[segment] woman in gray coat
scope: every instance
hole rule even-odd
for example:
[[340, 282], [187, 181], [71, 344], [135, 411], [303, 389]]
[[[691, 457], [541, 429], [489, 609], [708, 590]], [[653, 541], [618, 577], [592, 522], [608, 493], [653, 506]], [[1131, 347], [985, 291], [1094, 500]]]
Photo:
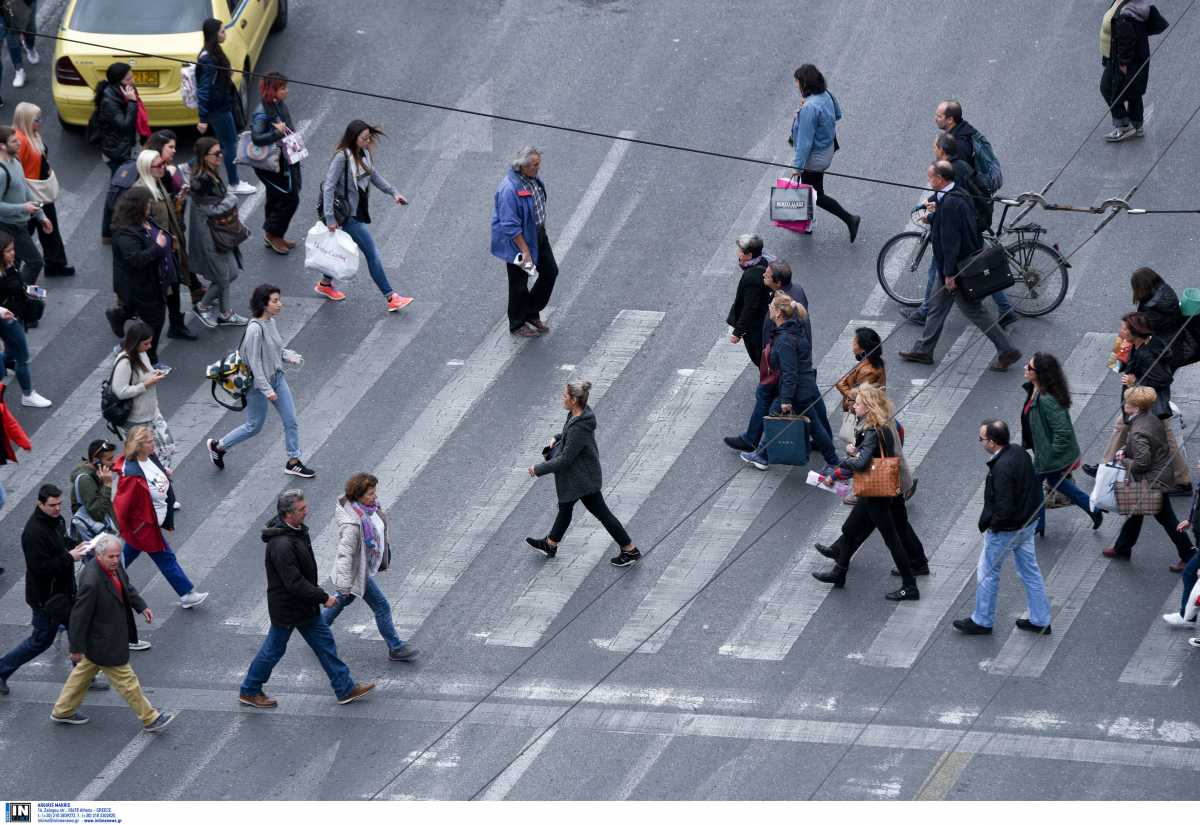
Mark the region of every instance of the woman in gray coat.
[[562, 397], [563, 407], [569, 411], [563, 429], [543, 451], [546, 461], [528, 468], [531, 478], [554, 473], [558, 503], [558, 514], [548, 535], [542, 539], [526, 538], [528, 544], [549, 558], [555, 557], [560, 541], [571, 523], [573, 507], [578, 500], [600, 521], [620, 548], [620, 553], [609, 561], [613, 566], [626, 567], [637, 562], [642, 556], [621, 523], [605, 503], [601, 490], [603, 481], [597, 445], [595, 440], [596, 418], [588, 404], [591, 382], [568, 382]]
[[245, 326], [249, 320], [230, 309], [229, 288], [243, 267], [240, 249], [224, 252], [218, 251], [207, 219], [225, 214], [238, 205], [237, 195], [229, 188], [221, 176], [222, 150], [217, 140], [211, 137], [201, 137], [195, 144], [196, 157], [192, 168], [190, 198], [190, 213], [187, 248], [192, 271], [205, 275], [211, 282], [202, 300], [194, 305], [195, 316], [207, 327], [228, 326]]

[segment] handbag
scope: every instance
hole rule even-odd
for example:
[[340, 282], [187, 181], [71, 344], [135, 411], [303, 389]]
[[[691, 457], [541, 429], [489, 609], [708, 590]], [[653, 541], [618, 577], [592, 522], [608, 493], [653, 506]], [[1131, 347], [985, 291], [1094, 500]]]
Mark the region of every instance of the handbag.
[[[249, 325], [248, 323], [237, 348], [232, 351], [219, 361], [213, 363], [206, 368], [205, 377], [211, 381], [211, 393], [214, 400], [223, 407], [232, 411], [243, 411], [247, 405], [247, 394], [253, 386], [254, 377], [248, 362], [241, 352]], [[232, 399], [227, 402], [222, 395]]]
[[796, 466], [806, 466], [809, 461], [809, 429], [810, 419], [802, 415], [794, 416], [767, 416], [763, 418], [765, 450], [769, 463]]
[[875, 457], [866, 471], [855, 472], [853, 476], [853, 494], [857, 497], [896, 497], [903, 493], [901, 482], [901, 459], [897, 456], [887, 456], [883, 431], [876, 427], [880, 456]]
[[81, 473], [75, 477], [74, 485], [75, 501], [79, 502], [79, 506], [73, 514], [70, 525], [72, 535], [80, 541], [89, 541], [104, 532], [117, 533], [117, 528], [110, 516], [106, 516], [104, 521], [98, 521], [90, 517], [85, 506], [81, 501], [79, 482], [83, 474]]
[[251, 232], [240, 220], [236, 205], [223, 214], [208, 217], [207, 221], [209, 230], [218, 252], [225, 253], [234, 251], [251, 236]]
[[797, 182], [788, 177], [779, 177], [771, 189], [769, 207], [771, 221], [777, 226], [801, 233], [810, 231], [815, 218], [815, 191], [810, 185]]
[[956, 275], [957, 285], [966, 300], [977, 301], [1015, 285], [1015, 280], [1010, 271], [1008, 254], [1004, 247], [998, 245], [987, 245], [964, 262]]
[[251, 130], [247, 130], [239, 133], [236, 151], [236, 163], [271, 172], [279, 172], [280, 166], [281, 149], [278, 142], [274, 142], [264, 145], [254, 143]]
[[100, 393], [101, 414], [108, 427], [115, 435], [119, 435], [118, 428], [123, 427], [128, 421], [132, 411], [134, 399], [130, 398], [126, 399], [118, 397], [112, 387], [112, 381], [115, 374], [115, 367], [120, 358], [119, 356], [114, 363], [109, 378], [101, 382]]
[[[335, 192], [332, 207], [332, 216], [335, 223], [342, 227], [351, 216], [349, 204], [349, 188], [348, 169], [351, 161], [347, 152], [343, 173], [342, 188], [342, 193]], [[322, 185], [318, 190], [318, 196], [317, 211], [319, 220], [324, 224], [326, 220], [323, 200], [324, 188]]]
[[1149, 480], [1126, 480], [1115, 485], [1115, 495], [1117, 506], [1117, 512], [1122, 515], [1157, 515], [1162, 507], [1162, 491]]
[[40, 179], [27, 179], [26, 183], [35, 200], [39, 201], [44, 204], [53, 203], [57, 200], [60, 190], [59, 182], [55, 173], [49, 166], [48, 160], [45, 152], [43, 152], [41, 161], [40, 174]]
[[282, 148], [286, 163], [290, 165], [298, 164], [307, 157], [309, 153], [305, 145], [304, 138], [300, 133], [288, 130], [279, 142]]

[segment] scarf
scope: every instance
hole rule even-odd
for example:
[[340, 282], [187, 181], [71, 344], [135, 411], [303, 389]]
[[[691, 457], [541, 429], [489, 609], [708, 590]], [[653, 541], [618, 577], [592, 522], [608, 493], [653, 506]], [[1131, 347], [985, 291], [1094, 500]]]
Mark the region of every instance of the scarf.
[[377, 570], [383, 555], [383, 550], [371, 516], [379, 512], [378, 505], [368, 506], [355, 502], [351, 502], [351, 507], [358, 516], [360, 520], [363, 544], [366, 549], [367, 558], [370, 570]]
[[764, 252], [757, 256], [744, 262], [739, 261], [739, 265], [744, 270], [752, 268], [759, 265], [769, 264], [775, 260], [775, 256], [769, 254]]
[[138, 95], [136, 112], [135, 127], [137, 133], [141, 141], [147, 139], [152, 133], [149, 121], [148, 114], [140, 95]]

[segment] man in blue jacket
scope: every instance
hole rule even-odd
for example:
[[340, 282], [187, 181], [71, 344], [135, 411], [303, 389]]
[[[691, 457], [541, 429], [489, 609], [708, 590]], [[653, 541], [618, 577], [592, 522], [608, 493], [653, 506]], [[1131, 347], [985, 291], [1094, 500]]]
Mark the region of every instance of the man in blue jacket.
[[[491, 253], [505, 262], [509, 281], [507, 314], [511, 333], [521, 337], [535, 337], [549, 331], [549, 327], [541, 320], [540, 313], [549, 302], [559, 270], [545, 229], [546, 207], [546, 190], [538, 174], [541, 160], [540, 149], [527, 145], [517, 153], [508, 172], [497, 187], [491, 225]], [[530, 275], [536, 278], [532, 289], [527, 285]]]

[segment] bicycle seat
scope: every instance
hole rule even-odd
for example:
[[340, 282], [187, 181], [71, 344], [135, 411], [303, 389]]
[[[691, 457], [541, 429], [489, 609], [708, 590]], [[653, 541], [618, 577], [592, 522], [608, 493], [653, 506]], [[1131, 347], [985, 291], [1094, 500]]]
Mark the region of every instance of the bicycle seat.
[[1046, 231], [1041, 225], [1032, 222], [1010, 227], [1009, 226], [1008, 231], [1013, 233], [1028, 232], [1032, 232], [1036, 234], [1040, 234]]

